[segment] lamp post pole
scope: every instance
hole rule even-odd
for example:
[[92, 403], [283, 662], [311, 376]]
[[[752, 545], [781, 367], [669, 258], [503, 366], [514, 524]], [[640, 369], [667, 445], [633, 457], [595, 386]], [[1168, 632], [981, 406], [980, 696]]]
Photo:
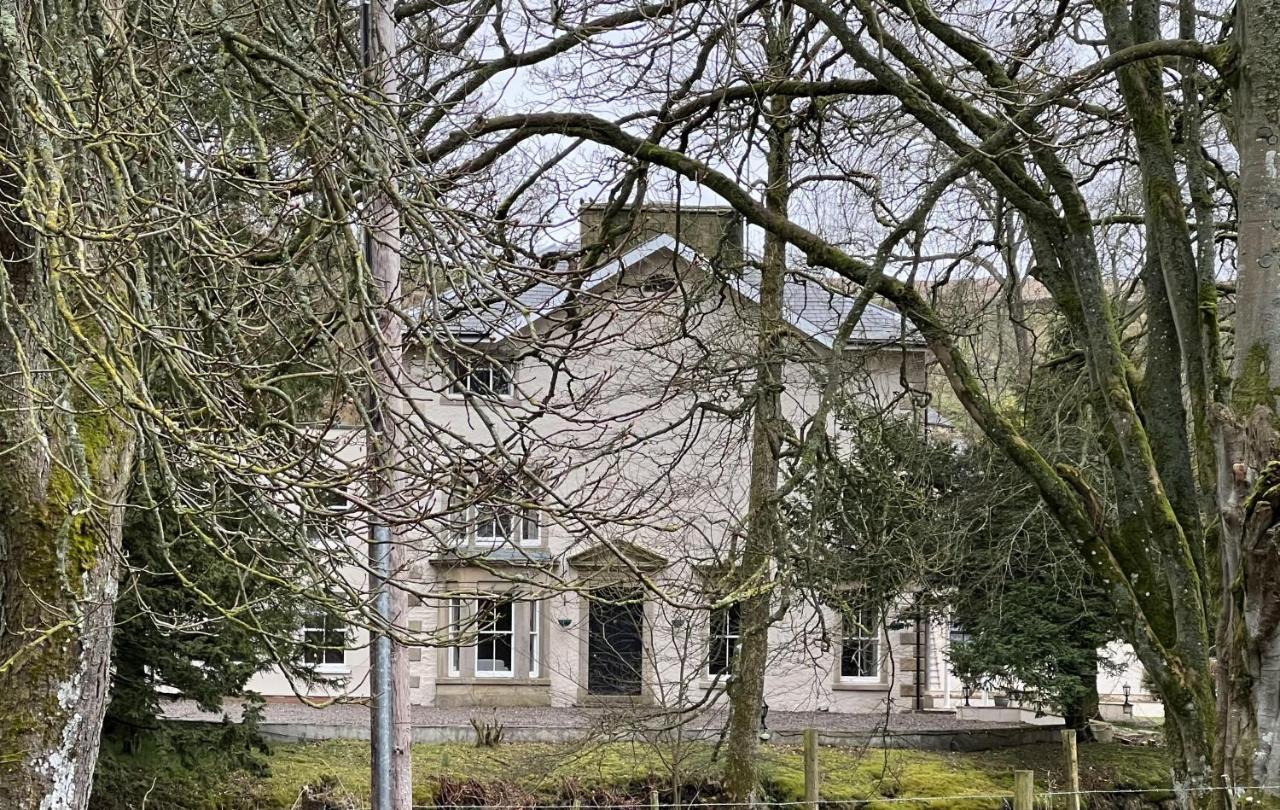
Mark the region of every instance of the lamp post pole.
[[[368, 405], [370, 429], [366, 447], [371, 485], [371, 502], [390, 513], [398, 502], [397, 472], [398, 464], [397, 422], [403, 327], [389, 305], [400, 297], [401, 216], [389, 188], [395, 177], [373, 176], [365, 189], [362, 247], [375, 297], [368, 354], [372, 376]], [[370, 646], [371, 722], [371, 810], [411, 810], [410, 726], [407, 657], [402, 645], [395, 643], [391, 629], [402, 626], [408, 603], [404, 591], [392, 585], [404, 557], [384, 516], [371, 515], [369, 554], [370, 579], [378, 621]], [[384, 108], [370, 110], [366, 121], [391, 120], [399, 99], [397, 79], [390, 61], [394, 48], [394, 20], [385, 0], [362, 0], [360, 8], [361, 62], [370, 95]], [[376, 130], [365, 132], [368, 145], [381, 152]], [[375, 153], [371, 166], [390, 166]]]

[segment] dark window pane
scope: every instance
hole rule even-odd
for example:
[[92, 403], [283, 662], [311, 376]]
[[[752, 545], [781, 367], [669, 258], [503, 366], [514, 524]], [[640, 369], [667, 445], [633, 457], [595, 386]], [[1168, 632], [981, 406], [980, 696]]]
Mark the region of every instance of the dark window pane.
[[843, 620], [843, 635], [840, 660], [840, 677], [845, 678], [873, 678], [879, 675], [879, 633], [875, 613], [868, 610], [847, 612]]
[[740, 640], [740, 605], [734, 604], [712, 613], [710, 625], [708, 660], [708, 672], [712, 675], [729, 674]]
[[338, 618], [329, 614], [315, 613], [306, 618], [302, 634], [303, 642], [302, 659], [304, 663], [312, 665], [345, 663], [345, 649], [347, 638], [345, 624]]

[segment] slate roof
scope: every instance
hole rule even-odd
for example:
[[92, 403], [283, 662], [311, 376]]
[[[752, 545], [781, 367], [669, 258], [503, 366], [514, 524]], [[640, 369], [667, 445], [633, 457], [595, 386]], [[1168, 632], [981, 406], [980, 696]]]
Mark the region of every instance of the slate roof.
[[[530, 271], [527, 275], [507, 270], [504, 275], [473, 282], [469, 288], [451, 290], [434, 301], [437, 322], [443, 321], [447, 330], [455, 335], [494, 341], [502, 340], [563, 305], [574, 292], [570, 288], [574, 278], [563, 261], [554, 268]], [[813, 280], [791, 273], [784, 288], [784, 316], [800, 332], [830, 347], [844, 318], [855, 306], [855, 298], [825, 288]], [[923, 345], [923, 340], [908, 326], [904, 333], [902, 317], [885, 307], [869, 303], [850, 335], [849, 344], [890, 344]], [[588, 296], [591, 290], [644, 259], [666, 250], [692, 262], [699, 259], [690, 249], [665, 234], [655, 238], [596, 270], [575, 292]], [[758, 270], [727, 282], [746, 298], [758, 302], [760, 297]]]

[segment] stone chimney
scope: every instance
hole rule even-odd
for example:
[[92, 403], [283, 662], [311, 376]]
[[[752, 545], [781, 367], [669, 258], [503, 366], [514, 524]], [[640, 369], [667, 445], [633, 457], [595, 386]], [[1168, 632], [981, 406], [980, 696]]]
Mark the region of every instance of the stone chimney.
[[[627, 228], [631, 213], [629, 208], [622, 210], [616, 220], [623, 232], [613, 234], [609, 246], [619, 254], [663, 234], [672, 236], [678, 243], [686, 245], [721, 270], [735, 270], [741, 266], [743, 258], [744, 230], [741, 218], [730, 206], [693, 206], [670, 204], [646, 204], [632, 227]], [[580, 240], [584, 246], [598, 240], [605, 208], [604, 204], [586, 204], [579, 209]]]

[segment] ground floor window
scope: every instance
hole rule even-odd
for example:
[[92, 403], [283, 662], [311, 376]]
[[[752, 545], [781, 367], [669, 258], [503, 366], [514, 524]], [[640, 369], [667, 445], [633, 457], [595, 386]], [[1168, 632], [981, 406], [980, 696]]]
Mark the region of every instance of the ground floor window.
[[740, 645], [740, 605], [736, 603], [712, 612], [710, 622], [708, 660], [708, 673], [713, 676], [730, 674], [733, 660]]
[[303, 646], [302, 653], [302, 663], [315, 666], [322, 665], [341, 665], [345, 663], [345, 650], [347, 642], [346, 624], [340, 618], [326, 611], [312, 611], [305, 616], [302, 631]]
[[514, 602], [489, 599], [481, 599], [476, 601], [476, 653], [475, 670], [477, 677], [511, 677], [515, 672], [514, 649], [514, 629]]
[[541, 676], [541, 658], [543, 654], [542, 612], [539, 601], [491, 597], [453, 597], [448, 600], [445, 616], [448, 626], [449, 644], [443, 652], [443, 665], [448, 677], [507, 678], [537, 678]]
[[878, 678], [880, 666], [880, 641], [876, 613], [868, 609], [848, 611], [843, 617], [842, 638], [840, 660], [840, 679], [858, 680]]

